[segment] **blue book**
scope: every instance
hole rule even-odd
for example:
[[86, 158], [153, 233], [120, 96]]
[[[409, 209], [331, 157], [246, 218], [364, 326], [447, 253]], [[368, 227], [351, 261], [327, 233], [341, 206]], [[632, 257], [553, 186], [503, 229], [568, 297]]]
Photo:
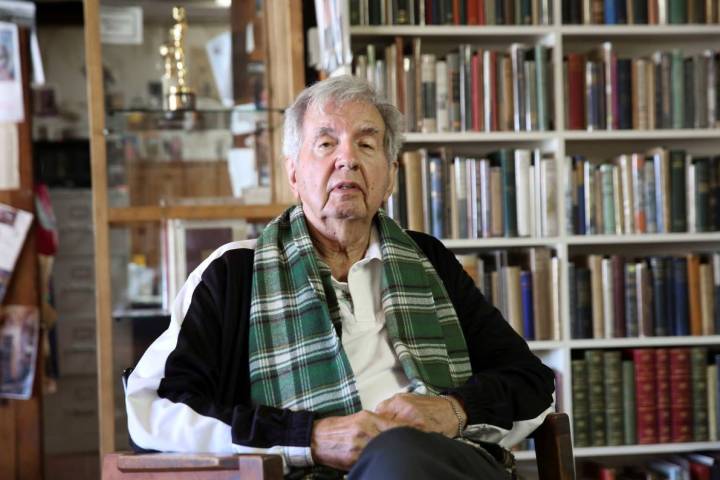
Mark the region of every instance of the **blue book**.
[[690, 334], [689, 321], [688, 289], [687, 268], [687, 258], [677, 257], [672, 259], [673, 271], [672, 275], [673, 283], [674, 303], [674, 323], [673, 334], [677, 336], [686, 336]]
[[[577, 228], [575, 233], [579, 235], [586, 235], [585, 201], [585, 196], [584, 194], [585, 190], [584, 183], [578, 181], [577, 188], [577, 199], [578, 203], [577, 210]], [[573, 156], [573, 165], [582, 165], [584, 161], [584, 157], [580, 156]]]
[[649, 463], [649, 467], [656, 472], [662, 474], [668, 480], [683, 480], [683, 470], [681, 466], [670, 462], [664, 461], [656, 460]]
[[445, 238], [444, 223], [445, 217], [444, 212], [445, 204], [443, 196], [444, 185], [442, 157], [438, 156], [431, 156], [429, 160], [430, 205], [431, 213], [431, 224], [430, 233], [437, 238]]
[[652, 280], [653, 292], [652, 294], [653, 300], [654, 336], [665, 336], [669, 334], [668, 321], [668, 317], [666, 309], [666, 297], [668, 296], [667, 285], [667, 277], [664, 258], [660, 257], [649, 257]]
[[616, 0], [615, 10], [616, 16], [616, 24], [628, 24], [627, 17], [627, 1], [632, 2], [634, 0]]
[[617, 23], [617, 19], [616, 6], [617, 0], [604, 0], [604, 20], [605, 24], [609, 25], [613, 25]]
[[533, 296], [532, 279], [532, 272], [528, 271], [521, 271], [520, 276], [521, 299], [522, 305], [523, 336], [527, 340], [535, 340], [534, 323]]
[[667, 325], [666, 335], [670, 336], [678, 334], [675, 331], [675, 305], [673, 271], [672, 258], [669, 257], [664, 259], [665, 268], [666, 290], [666, 327]]

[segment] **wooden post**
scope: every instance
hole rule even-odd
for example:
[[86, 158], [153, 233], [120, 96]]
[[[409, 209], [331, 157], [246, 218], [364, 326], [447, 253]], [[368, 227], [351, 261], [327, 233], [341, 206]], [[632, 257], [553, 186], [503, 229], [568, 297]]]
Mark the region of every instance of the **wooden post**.
[[305, 85], [303, 24], [301, 0], [274, 0], [265, 3], [267, 59], [267, 74], [269, 91], [270, 125], [274, 127], [270, 132], [271, 138], [270, 145], [273, 203], [288, 204], [295, 202], [288, 186], [282, 153], [282, 115], [276, 111], [288, 107]]
[[104, 93], [102, 55], [100, 36], [100, 23], [99, 0], [84, 0], [84, 27], [90, 147], [91, 151], [91, 173], [93, 208], [96, 293], [96, 320], [99, 430], [100, 440], [100, 459], [105, 454], [113, 451], [115, 447], [115, 413], [114, 390], [120, 379], [113, 378], [113, 354], [110, 277], [107, 170], [106, 153]]
[[[0, 403], [0, 436], [2, 443], [0, 450], [0, 479], [42, 480], [43, 451], [42, 432], [42, 356], [38, 355], [32, 396], [29, 400], [8, 401]], [[29, 29], [20, 28], [19, 42], [23, 85], [24, 121], [18, 125], [20, 181], [20, 189], [10, 191], [0, 191], [0, 201], [23, 210], [34, 212], [32, 141], [29, 80], [30, 70]], [[35, 229], [34, 224], [30, 230], [19, 257], [4, 300], [4, 304], [34, 305], [39, 307], [40, 301]]]

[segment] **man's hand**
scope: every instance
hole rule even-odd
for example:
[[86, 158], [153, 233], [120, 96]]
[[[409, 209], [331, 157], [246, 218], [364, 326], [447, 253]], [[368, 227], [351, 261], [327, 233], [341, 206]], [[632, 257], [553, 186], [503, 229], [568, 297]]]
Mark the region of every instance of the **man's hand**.
[[[404, 424], [426, 432], [435, 432], [440, 433], [450, 438], [457, 436], [459, 426], [463, 426], [467, 422], [467, 417], [460, 403], [452, 397], [442, 397], [401, 393], [381, 402], [375, 409], [375, 413], [384, 417]], [[455, 402], [455, 406], [462, 419], [457, 418], [450, 402]]]
[[347, 471], [354, 465], [365, 447], [372, 439], [380, 433], [391, 428], [403, 426], [403, 423], [385, 418], [368, 411], [362, 411], [351, 415], [339, 417], [330, 417], [315, 421], [313, 426], [311, 442], [311, 448], [313, 459], [315, 463]]

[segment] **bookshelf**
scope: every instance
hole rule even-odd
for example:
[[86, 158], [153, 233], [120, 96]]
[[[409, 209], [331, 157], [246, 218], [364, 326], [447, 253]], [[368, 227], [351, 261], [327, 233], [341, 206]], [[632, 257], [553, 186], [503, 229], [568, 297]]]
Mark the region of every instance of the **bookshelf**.
[[[405, 150], [448, 148], [450, 160], [454, 154], [481, 157], [487, 153], [502, 148], [542, 149], [554, 153], [559, 186], [564, 184], [566, 156], [580, 154], [603, 161], [624, 153], [641, 152], [660, 146], [686, 150], [690, 153], [720, 155], [720, 114], [715, 127], [695, 129], [691, 128], [639, 130], [571, 130], [567, 128], [565, 115], [567, 98], [563, 78], [563, 58], [569, 52], [587, 52], [604, 42], [613, 42], [619, 57], [648, 57], [655, 51], [668, 51], [678, 47], [690, 56], [709, 48], [719, 53], [720, 17], [715, 24], [659, 25], [564, 25], [561, 20], [562, 0], [552, 0], [552, 22], [547, 25], [410, 25], [350, 26], [352, 48], [355, 55], [364, 54], [367, 45], [375, 45], [379, 58], [383, 58], [383, 48], [394, 44], [409, 46], [415, 37], [422, 40], [422, 53], [444, 54], [463, 42], [487, 49], [507, 49], [512, 43], [541, 44], [550, 50], [548, 68], [553, 78], [549, 86], [553, 117], [552, 129], [543, 131], [493, 131], [409, 132], [405, 134]], [[615, 235], [580, 235], [569, 233], [566, 227], [564, 187], [557, 188], [558, 234], [550, 237], [496, 237], [473, 239], [446, 238], [442, 241], [457, 254], [482, 253], [500, 249], [515, 250], [534, 247], [550, 248], [559, 260], [560, 322], [558, 339], [528, 341], [530, 348], [549, 365], [561, 373], [561, 380], [557, 394], [565, 411], [573, 413], [571, 365], [574, 354], [586, 350], [707, 346], [720, 353], [720, 335], [577, 339], [571, 338], [568, 262], [575, 256], [596, 253], [607, 255], [619, 253], [627, 257], [670, 254], [680, 255], [690, 251], [708, 252], [720, 251], [720, 231], [697, 233], [654, 233]], [[713, 441], [575, 448], [575, 456], [580, 459], [658, 455], [720, 449], [720, 443]], [[519, 461], [533, 460], [534, 451], [520, 451], [515, 454]]]

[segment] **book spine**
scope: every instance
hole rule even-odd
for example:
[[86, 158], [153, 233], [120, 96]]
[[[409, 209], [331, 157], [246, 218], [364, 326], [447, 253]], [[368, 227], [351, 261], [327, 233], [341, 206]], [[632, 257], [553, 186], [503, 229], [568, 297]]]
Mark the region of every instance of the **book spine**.
[[656, 198], [658, 194], [656, 185], [654, 159], [652, 156], [646, 157], [644, 172], [644, 205], [646, 209], [646, 229], [647, 233], [658, 233], [657, 212], [657, 205]]
[[532, 273], [528, 271], [522, 271], [520, 274], [520, 283], [522, 303], [522, 334], [526, 340], [535, 340], [534, 325], [533, 304], [532, 281]]
[[666, 308], [665, 299], [668, 294], [667, 287], [667, 274], [665, 270], [665, 261], [660, 257], [650, 257], [649, 260], [652, 274], [653, 290], [653, 305], [654, 327], [654, 334], [657, 336], [664, 336], [669, 334]]
[[685, 336], [690, 334], [688, 297], [687, 259], [683, 258], [673, 258], [672, 263], [673, 271], [672, 275], [673, 281], [674, 295], [672, 295], [674, 304], [674, 313], [673, 318], [674, 322], [673, 329], [673, 334], [679, 336]]
[[588, 350], [584, 352], [587, 364], [588, 392], [590, 439], [592, 446], [603, 446], [607, 445], [605, 389], [604, 381], [603, 354], [602, 350]]
[[625, 332], [627, 337], [635, 337], [639, 335], [638, 313], [637, 284], [636, 264], [632, 263], [627, 263], [625, 266]]
[[687, 231], [686, 205], [686, 173], [685, 152], [678, 150], [670, 150], [670, 184], [671, 210], [670, 214], [671, 218], [671, 232], [683, 232]]
[[692, 441], [692, 387], [690, 353], [688, 348], [671, 348], [669, 351], [670, 377], [671, 425], [671, 442], [685, 442]]
[[432, 155], [429, 160], [430, 203], [431, 216], [430, 229], [430, 233], [437, 238], [445, 238], [444, 222], [445, 218], [444, 214], [445, 210], [444, 191], [444, 172], [442, 158], [439, 156]]
[[504, 149], [496, 153], [500, 163], [502, 182], [503, 204], [503, 211], [504, 237], [515, 237], [518, 235], [517, 222], [517, 199], [515, 183], [515, 166], [511, 151]]
[[603, 316], [604, 320], [603, 327], [605, 338], [611, 338], [617, 336], [614, 331], [614, 294], [613, 279], [612, 260], [609, 258], [602, 258], [601, 262], [602, 278], [602, 291], [601, 291], [603, 306]]
[[684, 62], [681, 51], [677, 50], [673, 50], [671, 56], [671, 77], [672, 99], [671, 112], [672, 124], [672, 128], [679, 129], [685, 126], [684, 110], [685, 94], [685, 85]]
[[421, 75], [421, 103], [422, 107], [421, 112], [421, 119], [422, 125], [420, 130], [424, 133], [431, 133], [437, 131], [436, 92], [436, 59], [434, 54], [422, 54]]
[[576, 279], [576, 286], [575, 323], [572, 324], [573, 338], [592, 338], [592, 314], [591, 273], [589, 269], [580, 267], [576, 267], [575, 271]]
[[686, 254], [687, 268], [686, 276], [687, 274], [688, 298], [689, 316], [690, 334], [696, 336], [702, 335], [702, 325], [700, 295], [700, 275], [699, 271], [700, 265], [700, 257], [696, 254]]
[[603, 377], [604, 383], [605, 407], [606, 445], [611, 446], [619, 445], [623, 444], [625, 435], [623, 422], [624, 418], [623, 411], [623, 393], [622, 389], [623, 383], [621, 353], [618, 351], [603, 351]]
[[635, 375], [635, 368], [632, 361], [626, 360], [622, 362], [622, 401], [624, 444], [631, 445], [637, 443], [636, 416]]
[[612, 303], [614, 324], [613, 325], [613, 337], [626, 337], [625, 312], [625, 260], [620, 255], [614, 255], [611, 257], [612, 269], [613, 303]]
[[436, 70], [435, 78], [436, 80], [436, 95], [435, 100], [436, 104], [435, 108], [436, 116], [436, 124], [437, 132], [449, 132], [448, 92], [448, 76], [447, 65], [445, 61], [437, 61], [435, 66]]
[[690, 349], [691, 377], [691, 384], [692, 390], [691, 394], [692, 404], [692, 429], [693, 441], [698, 442], [709, 441], [708, 414], [708, 388], [706, 370], [707, 372], [707, 360], [708, 352], [707, 347], [693, 347]]
[[448, 75], [448, 104], [449, 130], [453, 132], [460, 131], [460, 72], [459, 55], [456, 53], [450, 53], [446, 56], [446, 60]]
[[662, 443], [666, 443], [671, 441], [671, 416], [670, 412], [671, 402], [670, 391], [671, 387], [669, 369], [669, 351], [665, 348], [657, 348], [655, 352], [656, 385], [657, 391], [657, 421], [658, 441]]
[[635, 371], [636, 417], [636, 431], [638, 444], [648, 444], [657, 443], [658, 439], [657, 425], [656, 373], [655, 368], [654, 353], [652, 349], [641, 349], [635, 348], [630, 350], [633, 360]]
[[573, 421], [573, 438], [575, 447], [585, 447], [590, 446], [589, 403], [589, 399], [588, 384], [586, 380], [588, 376], [587, 361], [582, 359], [571, 360], [572, 387]]

